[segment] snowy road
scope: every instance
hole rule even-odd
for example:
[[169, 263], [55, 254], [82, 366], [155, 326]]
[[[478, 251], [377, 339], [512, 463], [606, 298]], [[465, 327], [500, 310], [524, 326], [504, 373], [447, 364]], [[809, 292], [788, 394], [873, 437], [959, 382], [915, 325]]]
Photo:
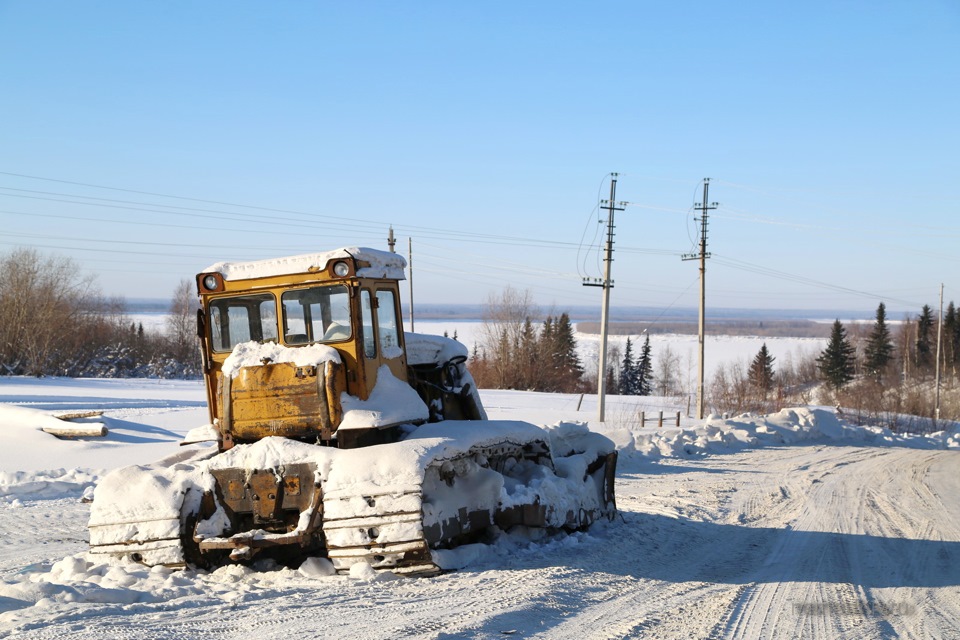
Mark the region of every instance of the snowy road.
[[[757, 449], [693, 460], [666, 459], [654, 463], [638, 456], [621, 460], [617, 489], [623, 519], [576, 536], [533, 543], [513, 537], [482, 548], [486, 554], [464, 570], [429, 579], [397, 579], [385, 576], [367, 582], [343, 576], [312, 578], [290, 570], [254, 573], [236, 569], [204, 574], [115, 570], [94, 584], [69, 580], [69, 562], [56, 565], [64, 584], [35, 584], [48, 598], [38, 603], [18, 602], [8, 589], [0, 604], [0, 635], [22, 638], [500, 638], [504, 637], [545, 638], [960, 638], [960, 451], [818, 444]], [[87, 506], [70, 499], [25, 501], [22, 508], [3, 510], [0, 533], [8, 542], [0, 553], [0, 576], [13, 583], [24, 568], [85, 550]], [[25, 593], [33, 582], [20, 576]]]

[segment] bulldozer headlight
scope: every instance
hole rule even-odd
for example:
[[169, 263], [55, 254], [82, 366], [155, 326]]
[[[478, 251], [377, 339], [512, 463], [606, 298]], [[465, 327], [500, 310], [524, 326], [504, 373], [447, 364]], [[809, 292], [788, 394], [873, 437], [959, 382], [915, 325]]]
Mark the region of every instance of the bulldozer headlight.
[[350, 270], [349, 266], [346, 262], [342, 261], [337, 261], [333, 266], [333, 272], [336, 276], [341, 277], [345, 277], [349, 274]]
[[216, 276], [211, 274], [203, 277], [202, 282], [203, 288], [209, 291], [216, 291], [219, 287], [219, 278]]

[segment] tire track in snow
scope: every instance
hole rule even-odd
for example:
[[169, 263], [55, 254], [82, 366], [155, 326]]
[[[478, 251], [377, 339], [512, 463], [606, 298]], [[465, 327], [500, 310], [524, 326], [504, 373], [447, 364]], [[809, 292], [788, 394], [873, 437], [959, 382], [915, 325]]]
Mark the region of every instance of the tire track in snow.
[[[950, 457], [956, 461], [955, 452], [934, 452], [903, 449], [841, 448], [825, 462], [802, 470], [811, 480], [809, 492], [796, 495], [798, 512], [789, 529], [784, 530], [730, 613], [721, 637], [744, 638], [777, 637], [830, 637], [835, 638], [888, 637], [893, 634], [919, 638], [932, 630], [917, 628], [916, 620], [931, 620], [927, 615], [900, 615], [928, 598], [930, 588], [883, 586], [892, 583], [919, 585], [931, 576], [930, 554], [921, 555], [919, 566], [912, 567], [902, 555], [902, 540], [930, 541], [932, 536], [947, 536], [953, 541], [960, 540], [960, 532], [955, 525], [926, 511], [925, 505], [938, 502], [944, 493], [931, 490], [924, 480], [932, 461]], [[937, 636], [952, 628], [936, 624]], [[797, 571], [797, 567], [812, 567], [813, 571]], [[823, 576], [815, 582], [807, 576]], [[886, 574], [900, 572], [894, 578]]]
[[25, 500], [21, 506], [14, 507], [9, 504], [0, 503], [0, 538], [4, 541], [0, 548], [0, 576], [8, 577], [22, 571], [29, 566], [51, 564], [62, 557], [87, 550], [89, 542], [86, 524], [89, 517], [89, 505], [81, 503], [78, 497], [41, 500]]

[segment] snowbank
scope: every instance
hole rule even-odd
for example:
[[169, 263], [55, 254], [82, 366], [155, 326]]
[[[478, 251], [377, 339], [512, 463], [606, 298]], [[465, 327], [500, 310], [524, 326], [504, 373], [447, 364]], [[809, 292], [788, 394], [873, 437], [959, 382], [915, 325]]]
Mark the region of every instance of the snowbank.
[[832, 410], [821, 408], [787, 408], [775, 414], [764, 415], [744, 414], [727, 420], [711, 414], [700, 426], [691, 429], [655, 431], [648, 429], [630, 431], [626, 438], [623, 433], [610, 435], [618, 444], [618, 448], [627, 455], [638, 455], [654, 459], [663, 457], [694, 458], [712, 454], [732, 453], [746, 449], [821, 441], [876, 446], [894, 446], [923, 449], [960, 448], [960, 428], [926, 435], [898, 435], [885, 428], [853, 425], [843, 420]]
[[272, 563], [259, 563], [253, 568], [236, 565], [222, 567], [211, 573], [199, 572], [189, 574], [160, 566], [151, 568], [132, 562], [100, 562], [92, 560], [83, 553], [61, 559], [44, 571], [24, 574], [14, 581], [0, 582], [0, 613], [32, 605], [44, 610], [53, 610], [60, 604], [127, 605], [162, 602], [189, 609], [201, 602], [222, 602], [225, 606], [241, 602], [252, 592], [273, 587], [286, 587], [299, 579], [324, 577], [322, 563], [312, 562], [301, 575], [291, 569], [281, 569]]
[[[44, 427], [62, 430], [69, 428], [69, 424], [42, 410], [11, 405], [0, 405], [0, 430], [6, 443], [19, 451], [22, 459], [38, 460], [48, 459], [56, 465], [57, 461], [69, 456], [59, 455], [69, 451], [76, 443], [61, 440], [43, 431]], [[0, 470], [0, 495], [13, 500], [13, 506], [19, 505], [21, 499], [43, 499], [77, 495], [93, 484], [99, 476], [97, 472], [86, 469], [53, 468], [33, 472], [13, 470]], [[102, 423], [82, 423], [84, 427], [103, 426]]]
[[98, 480], [102, 472], [88, 469], [62, 469], [56, 469], [30, 472], [26, 471], [0, 471], [0, 496], [9, 499], [12, 506], [21, 506], [21, 500], [50, 499], [72, 496], [80, 496]]
[[[0, 405], [0, 431], [16, 430], [22, 433], [26, 430], [42, 431], [49, 430], [60, 432], [67, 432], [71, 430], [71, 425], [79, 430], [94, 430], [104, 428], [103, 424], [99, 422], [91, 423], [92, 422], [73, 423], [62, 420], [51, 414], [41, 410], [13, 405]], [[49, 437], [56, 437], [49, 434], [44, 434]]]

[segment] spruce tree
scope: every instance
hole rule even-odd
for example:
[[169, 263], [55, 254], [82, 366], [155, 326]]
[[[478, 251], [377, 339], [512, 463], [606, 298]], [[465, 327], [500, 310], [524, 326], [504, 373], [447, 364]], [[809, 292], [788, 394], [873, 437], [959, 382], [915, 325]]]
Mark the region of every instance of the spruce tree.
[[555, 366], [560, 374], [559, 391], [570, 392], [576, 391], [580, 386], [583, 374], [583, 370], [576, 351], [576, 341], [568, 313], [564, 312], [554, 323], [554, 358]]
[[889, 330], [886, 324], [885, 304], [881, 302], [878, 306], [874, 325], [872, 331], [868, 337], [865, 349], [865, 369], [880, 382], [882, 377], [882, 373], [892, 360], [894, 348]]
[[928, 305], [924, 305], [917, 323], [916, 358], [916, 362], [918, 369], [929, 367], [932, 363], [932, 340], [931, 336], [933, 324], [933, 319], [932, 308]]
[[[954, 364], [960, 364], [960, 311], [956, 311], [956, 316], [957, 320], [954, 326], [952, 338], [954, 347]], [[950, 305], [952, 306], [953, 302], [951, 301]]]
[[631, 339], [628, 337], [627, 339], [623, 358], [621, 362], [618, 390], [620, 395], [637, 395], [638, 388], [637, 379], [638, 377], [637, 364], [633, 356], [633, 348]]
[[945, 360], [947, 364], [953, 367], [960, 361], [960, 321], [953, 301], [950, 301], [948, 305], [944, 320], [943, 334], [945, 346]]
[[607, 366], [605, 389], [609, 391], [617, 388], [614, 369], [612, 366]]
[[551, 316], [546, 316], [548, 317], [544, 320], [543, 327], [541, 333], [541, 339], [543, 343], [548, 344], [552, 344], [554, 334], [553, 325], [553, 320]]
[[531, 319], [527, 317], [521, 330], [519, 347], [514, 359], [514, 364], [519, 370], [519, 386], [524, 389], [531, 390], [539, 390], [542, 368], [538, 360], [538, 338]]
[[654, 382], [652, 357], [649, 336], [647, 335], [636, 365], [636, 375], [637, 395], [646, 396], [651, 395]]
[[551, 316], [547, 316], [543, 323], [539, 336], [538, 351], [540, 360], [538, 364], [542, 370], [541, 375], [542, 383], [538, 391], [554, 392], [557, 391], [557, 382], [560, 375], [554, 369], [554, 358], [555, 340], [554, 321]]
[[845, 330], [838, 318], [833, 325], [828, 345], [817, 359], [818, 366], [824, 380], [834, 387], [838, 391], [854, 378], [855, 356], [855, 349], [847, 339]]
[[767, 394], [773, 386], [774, 378], [774, 374], [773, 363], [775, 359], [769, 352], [764, 342], [761, 348], [752, 362], [748, 372], [748, 379], [751, 385], [761, 393], [763, 399], [766, 399]]

